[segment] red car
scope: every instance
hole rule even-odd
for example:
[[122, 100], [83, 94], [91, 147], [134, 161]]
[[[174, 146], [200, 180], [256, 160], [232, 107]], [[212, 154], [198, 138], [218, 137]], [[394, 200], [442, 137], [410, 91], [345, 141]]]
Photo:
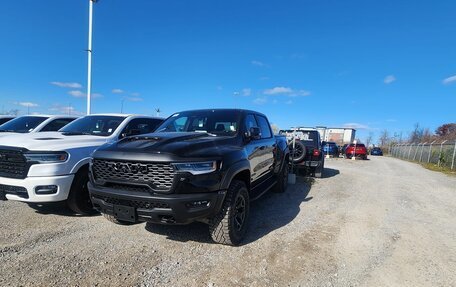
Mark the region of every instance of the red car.
[[367, 150], [364, 144], [351, 144], [346, 148], [345, 153], [345, 157], [351, 159], [353, 156], [361, 158], [366, 160], [367, 158]]

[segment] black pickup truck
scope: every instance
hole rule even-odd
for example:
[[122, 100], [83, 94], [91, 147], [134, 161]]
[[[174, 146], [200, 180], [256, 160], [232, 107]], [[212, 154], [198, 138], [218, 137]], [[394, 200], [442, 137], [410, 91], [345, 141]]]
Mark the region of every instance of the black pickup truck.
[[233, 109], [217, 109], [187, 111], [173, 114], [152, 134], [129, 137], [112, 144], [104, 146], [95, 152], [90, 167], [90, 178], [89, 189], [93, 205], [109, 220], [119, 224], [127, 224], [143, 221], [161, 224], [186, 224], [196, 221], [208, 223], [210, 234], [215, 242], [230, 245], [239, 245], [245, 233], [249, 216], [249, 203], [271, 189], [276, 192], [284, 192], [287, 186], [289, 151], [285, 137], [273, 135], [270, 125], [265, 115], [254, 111]]

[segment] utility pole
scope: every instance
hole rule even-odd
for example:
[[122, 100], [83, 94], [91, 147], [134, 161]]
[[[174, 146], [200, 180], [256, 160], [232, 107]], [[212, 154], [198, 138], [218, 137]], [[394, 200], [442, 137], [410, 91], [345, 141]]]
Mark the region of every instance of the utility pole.
[[91, 112], [91, 74], [92, 54], [92, 28], [93, 8], [93, 3], [97, 3], [97, 0], [89, 0], [89, 21], [88, 42], [88, 50], [87, 48], [88, 56], [88, 69], [87, 90], [87, 114], [89, 115]]

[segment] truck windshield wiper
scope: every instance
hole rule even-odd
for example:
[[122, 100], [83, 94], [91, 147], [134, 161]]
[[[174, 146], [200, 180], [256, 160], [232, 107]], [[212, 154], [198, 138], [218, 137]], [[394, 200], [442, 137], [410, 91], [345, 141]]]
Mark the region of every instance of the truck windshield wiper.
[[86, 132], [62, 132], [63, 135], [93, 135], [92, 133]]
[[17, 132], [14, 130], [6, 130], [2, 129], [1, 131], [0, 129], [0, 132]]

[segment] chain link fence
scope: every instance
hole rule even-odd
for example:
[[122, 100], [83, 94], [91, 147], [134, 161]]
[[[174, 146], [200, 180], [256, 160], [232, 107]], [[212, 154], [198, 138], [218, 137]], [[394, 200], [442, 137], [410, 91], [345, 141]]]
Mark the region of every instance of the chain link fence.
[[436, 164], [439, 166], [450, 168], [452, 170], [456, 170], [456, 141], [447, 141], [439, 142], [433, 141], [435, 142], [415, 143], [410, 143], [396, 144], [391, 146], [390, 150], [390, 154], [394, 157], [412, 161], [416, 161], [422, 163], [431, 163]]

